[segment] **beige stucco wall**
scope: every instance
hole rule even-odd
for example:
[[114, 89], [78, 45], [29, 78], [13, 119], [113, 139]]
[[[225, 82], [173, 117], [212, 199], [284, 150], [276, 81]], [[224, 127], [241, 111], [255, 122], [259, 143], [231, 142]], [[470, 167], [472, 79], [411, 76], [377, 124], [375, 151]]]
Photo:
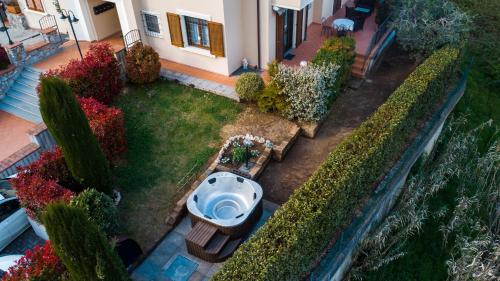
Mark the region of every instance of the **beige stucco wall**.
[[101, 40], [114, 34], [121, 31], [121, 29], [116, 7], [112, 9], [97, 15], [95, 15], [93, 11], [93, 7], [101, 4], [105, 2], [100, 0], [87, 0], [89, 10], [90, 14], [91, 20], [93, 24], [96, 37], [95, 40]]

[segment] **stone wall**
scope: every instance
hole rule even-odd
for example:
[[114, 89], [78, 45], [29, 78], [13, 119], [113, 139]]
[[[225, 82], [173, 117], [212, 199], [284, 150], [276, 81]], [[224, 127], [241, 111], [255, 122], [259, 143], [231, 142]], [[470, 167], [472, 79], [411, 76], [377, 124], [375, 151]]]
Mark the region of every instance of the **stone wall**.
[[453, 91], [450, 92], [445, 102], [426, 124], [419, 134], [397, 162], [378, 186], [359, 214], [343, 232], [338, 237], [333, 247], [329, 250], [321, 261], [318, 267], [311, 273], [310, 280], [326, 280], [341, 281], [349, 270], [355, 257], [359, 245], [375, 226], [387, 216], [396, 202], [401, 192], [405, 185], [406, 179], [411, 169], [418, 159], [427, 152], [431, 150], [442, 130], [444, 124], [448, 116], [463, 95], [466, 87], [467, 72], [462, 78]]
[[6, 70], [0, 71], [0, 99], [2, 99], [5, 95], [7, 91], [14, 82], [17, 77], [18, 77], [22, 70], [22, 68], [17, 67], [14, 65], [10, 65]]

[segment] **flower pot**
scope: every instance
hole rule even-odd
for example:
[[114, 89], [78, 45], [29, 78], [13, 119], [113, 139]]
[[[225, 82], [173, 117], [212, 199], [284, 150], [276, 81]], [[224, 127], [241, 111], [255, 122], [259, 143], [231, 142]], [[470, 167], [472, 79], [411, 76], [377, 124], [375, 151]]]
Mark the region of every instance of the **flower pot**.
[[30, 223], [36, 235], [41, 238], [47, 241], [49, 238], [47, 233], [45, 227], [41, 224], [32, 219], [28, 216], [28, 220]]
[[18, 6], [11, 5], [7, 5], [7, 11], [12, 14], [20, 14], [21, 12], [21, 8]]

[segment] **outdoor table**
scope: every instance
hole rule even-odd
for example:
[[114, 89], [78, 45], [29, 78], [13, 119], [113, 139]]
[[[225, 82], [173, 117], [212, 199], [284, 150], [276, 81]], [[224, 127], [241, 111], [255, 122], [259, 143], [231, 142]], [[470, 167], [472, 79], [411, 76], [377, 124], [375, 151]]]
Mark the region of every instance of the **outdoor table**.
[[332, 24], [333, 28], [336, 30], [353, 31], [354, 29], [354, 21], [346, 18], [341, 18], [339, 19], [335, 19]]

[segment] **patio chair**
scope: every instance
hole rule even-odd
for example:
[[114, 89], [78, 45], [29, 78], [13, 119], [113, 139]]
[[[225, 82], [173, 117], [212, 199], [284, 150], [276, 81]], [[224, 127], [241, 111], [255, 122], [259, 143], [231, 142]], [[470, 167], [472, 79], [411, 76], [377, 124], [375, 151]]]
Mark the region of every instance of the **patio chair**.
[[348, 30], [349, 31], [347, 27], [341, 25], [337, 27], [336, 30], [337, 37], [344, 37], [348, 34]]
[[321, 24], [322, 28], [321, 31], [321, 35], [324, 35], [331, 36], [332, 32], [332, 27], [327, 24], [327, 18], [323, 17], [321, 19]]
[[355, 32], [359, 30], [363, 30], [364, 24], [366, 18], [363, 16], [357, 16], [353, 18], [354, 23], [353, 30]]

